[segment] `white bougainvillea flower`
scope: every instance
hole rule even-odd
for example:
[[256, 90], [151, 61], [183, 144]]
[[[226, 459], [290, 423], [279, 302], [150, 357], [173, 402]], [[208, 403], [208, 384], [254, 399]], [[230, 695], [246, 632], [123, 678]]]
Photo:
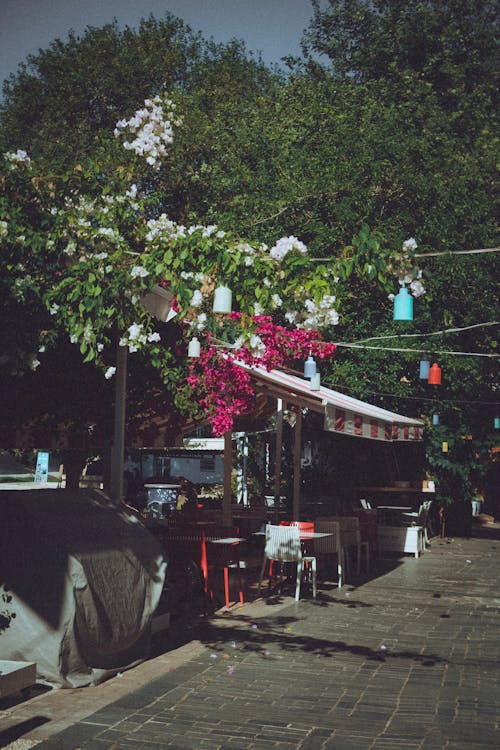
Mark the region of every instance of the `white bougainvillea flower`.
[[132, 278], [144, 278], [148, 276], [149, 275], [149, 271], [142, 266], [138, 265], [135, 265], [131, 270], [130, 274]]

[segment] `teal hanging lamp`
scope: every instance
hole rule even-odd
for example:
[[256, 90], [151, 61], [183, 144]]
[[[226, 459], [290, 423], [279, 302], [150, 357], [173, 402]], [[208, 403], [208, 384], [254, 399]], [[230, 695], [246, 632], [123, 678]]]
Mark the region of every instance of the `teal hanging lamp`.
[[413, 298], [409, 293], [406, 287], [402, 287], [394, 299], [394, 311], [393, 318], [394, 320], [409, 321], [413, 321]]

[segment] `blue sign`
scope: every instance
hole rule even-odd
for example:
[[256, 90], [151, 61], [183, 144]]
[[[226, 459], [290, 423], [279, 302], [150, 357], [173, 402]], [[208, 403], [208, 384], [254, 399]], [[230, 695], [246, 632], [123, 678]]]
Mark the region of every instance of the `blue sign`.
[[39, 451], [37, 454], [37, 461], [34, 482], [48, 482], [49, 458], [49, 453]]

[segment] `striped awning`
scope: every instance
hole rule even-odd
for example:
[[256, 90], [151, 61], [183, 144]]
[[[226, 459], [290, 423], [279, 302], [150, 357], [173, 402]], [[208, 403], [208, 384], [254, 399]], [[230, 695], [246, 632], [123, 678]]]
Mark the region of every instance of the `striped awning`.
[[278, 370], [267, 370], [263, 368], [254, 367], [238, 362], [237, 364], [250, 374], [257, 390], [281, 399], [288, 404], [295, 404], [303, 408], [307, 408], [324, 415], [324, 429], [336, 433], [386, 441], [421, 441], [424, 424], [421, 420], [407, 417], [375, 406], [322, 386], [317, 390], [312, 390], [310, 381]]

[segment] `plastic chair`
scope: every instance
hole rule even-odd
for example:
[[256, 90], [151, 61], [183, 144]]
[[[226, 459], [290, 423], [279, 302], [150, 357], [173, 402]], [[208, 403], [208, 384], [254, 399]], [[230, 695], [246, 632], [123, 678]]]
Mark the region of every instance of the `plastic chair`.
[[318, 521], [328, 520], [338, 522], [340, 527], [340, 532], [341, 546], [344, 552], [344, 558], [347, 576], [351, 574], [349, 552], [349, 548], [355, 548], [356, 552], [356, 564], [357, 574], [359, 574], [361, 569], [361, 560], [362, 552], [365, 552], [366, 567], [369, 571], [370, 563], [370, 558], [369, 543], [361, 541], [360, 524], [357, 516], [332, 516], [324, 519], [318, 519]]
[[359, 521], [361, 542], [362, 546], [366, 544], [367, 565], [369, 569], [371, 559], [378, 557], [378, 524], [377, 509], [362, 510], [360, 509], [352, 511], [348, 514], [358, 517]]
[[[313, 598], [316, 598], [316, 557], [308, 555], [304, 557], [302, 552], [299, 529], [297, 525], [277, 525], [267, 524], [266, 529], [266, 538], [264, 556], [259, 579], [259, 594], [267, 562], [296, 563], [296, 579], [295, 600], [299, 602], [301, 583], [305, 562], [309, 563], [312, 571]], [[269, 581], [269, 587], [271, 587], [272, 579], [272, 570], [270, 566]]]
[[316, 538], [314, 541], [314, 551], [316, 556], [325, 556], [328, 558], [334, 555], [337, 556], [337, 564], [338, 588], [341, 589], [343, 582], [343, 565], [345, 556], [345, 552], [342, 547], [340, 532], [340, 525], [337, 521], [323, 520], [317, 520], [315, 524], [315, 530], [318, 532], [328, 533], [329, 535], [322, 538]]
[[368, 510], [372, 509], [371, 502], [364, 498], [360, 498], [359, 501], [362, 509], [364, 510]]
[[432, 500], [422, 501], [418, 511], [402, 513], [405, 525], [411, 524], [423, 528], [423, 546], [429, 544], [429, 540], [427, 528], [430, 509], [432, 504]]
[[[313, 533], [315, 529], [314, 522], [306, 521], [280, 521], [280, 525], [289, 526], [298, 526], [300, 534], [304, 533]], [[302, 552], [305, 557], [309, 556], [314, 555], [312, 540], [306, 540], [302, 539], [301, 542]]]

